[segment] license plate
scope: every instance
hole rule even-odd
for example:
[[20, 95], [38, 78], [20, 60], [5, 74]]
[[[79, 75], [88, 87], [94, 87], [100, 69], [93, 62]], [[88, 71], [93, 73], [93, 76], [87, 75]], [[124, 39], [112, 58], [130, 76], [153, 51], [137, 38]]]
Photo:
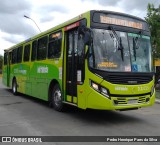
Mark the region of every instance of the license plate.
[[138, 100], [136, 99], [130, 99], [129, 101], [128, 99], [128, 104], [134, 104], [138, 103]]

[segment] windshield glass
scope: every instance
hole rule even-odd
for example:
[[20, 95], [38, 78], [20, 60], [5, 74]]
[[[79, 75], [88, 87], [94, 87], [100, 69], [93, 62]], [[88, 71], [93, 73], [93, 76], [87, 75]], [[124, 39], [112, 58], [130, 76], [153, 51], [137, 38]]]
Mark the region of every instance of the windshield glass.
[[141, 36], [136, 34], [117, 31], [115, 31], [115, 34], [112, 30], [94, 29], [93, 30], [93, 45], [89, 50], [89, 66], [96, 69], [108, 71], [121, 72], [150, 72], [151, 70], [151, 53], [150, 38], [147, 36]]
[[142, 35], [138, 35], [133, 33], [128, 33], [129, 42], [131, 54], [132, 71], [135, 72], [150, 72], [152, 68], [151, 65], [151, 50], [150, 37]]

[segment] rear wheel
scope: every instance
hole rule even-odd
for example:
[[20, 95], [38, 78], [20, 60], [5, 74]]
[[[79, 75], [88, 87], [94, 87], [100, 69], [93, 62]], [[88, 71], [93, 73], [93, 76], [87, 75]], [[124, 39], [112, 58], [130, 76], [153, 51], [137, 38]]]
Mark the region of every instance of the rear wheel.
[[62, 93], [60, 88], [58, 84], [56, 84], [53, 88], [51, 101], [54, 109], [61, 112], [62, 111], [64, 111], [64, 106], [63, 102]]
[[12, 91], [14, 95], [17, 95], [17, 82], [15, 78], [12, 83]]

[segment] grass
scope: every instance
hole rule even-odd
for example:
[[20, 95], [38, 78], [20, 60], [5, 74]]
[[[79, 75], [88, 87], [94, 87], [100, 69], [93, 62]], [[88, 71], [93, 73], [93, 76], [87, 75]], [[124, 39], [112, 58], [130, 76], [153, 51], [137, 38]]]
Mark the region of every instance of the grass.
[[2, 74], [0, 74], [0, 79], [2, 76]]

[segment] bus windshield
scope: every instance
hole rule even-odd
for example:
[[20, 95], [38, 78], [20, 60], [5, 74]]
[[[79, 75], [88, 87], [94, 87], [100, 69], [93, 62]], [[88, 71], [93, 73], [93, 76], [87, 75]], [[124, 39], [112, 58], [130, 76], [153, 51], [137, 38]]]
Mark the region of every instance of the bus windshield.
[[95, 69], [104, 70], [104, 71], [125, 72], [151, 72], [152, 70], [151, 52], [150, 37], [142, 35], [140, 35], [132, 33], [128, 33], [119, 31], [115, 31], [115, 34], [112, 30], [94, 29], [93, 30], [93, 48], [92, 46], [89, 52], [89, 66]]

